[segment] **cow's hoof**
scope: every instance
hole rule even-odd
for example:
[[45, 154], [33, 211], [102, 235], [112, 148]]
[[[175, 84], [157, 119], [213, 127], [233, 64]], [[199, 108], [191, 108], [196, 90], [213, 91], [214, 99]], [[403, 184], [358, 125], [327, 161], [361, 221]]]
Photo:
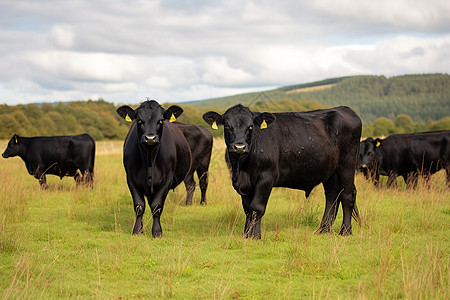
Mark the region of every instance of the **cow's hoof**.
[[343, 236], [347, 236], [352, 235], [352, 228], [351, 226], [347, 227], [346, 226], [342, 226], [340, 231], [339, 234]]
[[332, 228], [327, 226], [322, 226], [324, 227], [320, 227], [315, 233], [316, 234], [331, 233], [332, 233]]
[[157, 232], [159, 233], [154, 233], [152, 234], [153, 238], [162, 238], [162, 232]]

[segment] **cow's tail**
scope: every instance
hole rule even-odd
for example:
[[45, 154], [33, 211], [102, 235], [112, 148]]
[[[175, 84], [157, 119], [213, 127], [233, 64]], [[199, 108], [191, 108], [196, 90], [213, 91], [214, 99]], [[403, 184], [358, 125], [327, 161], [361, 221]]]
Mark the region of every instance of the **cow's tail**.
[[356, 196], [357, 190], [356, 192], [356, 187], [354, 187], [353, 192], [353, 205], [352, 216], [357, 223], [358, 224], [361, 226], [362, 224], [361, 219], [358, 208], [357, 209], [356, 200]]
[[357, 207], [356, 203], [355, 202], [354, 207], [352, 212], [352, 216], [357, 223], [357, 224], [362, 225], [361, 220], [361, 219], [358, 208]]
[[89, 171], [92, 175], [92, 178], [94, 175], [94, 169], [95, 157], [96, 147], [95, 142], [93, 138], [91, 138], [92, 140], [92, 146], [91, 159], [89, 167]]
[[92, 143], [92, 149], [89, 163], [88, 165], [87, 174], [85, 174], [86, 177], [84, 182], [92, 187], [93, 186], [94, 172], [95, 154], [96, 149], [95, 140], [89, 135], [88, 135]]

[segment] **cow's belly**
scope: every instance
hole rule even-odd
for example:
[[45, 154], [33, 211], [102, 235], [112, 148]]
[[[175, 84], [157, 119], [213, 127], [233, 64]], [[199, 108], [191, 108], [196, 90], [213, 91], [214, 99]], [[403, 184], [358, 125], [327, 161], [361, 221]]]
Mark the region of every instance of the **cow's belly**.
[[284, 159], [280, 161], [278, 166], [279, 174], [276, 186], [292, 188], [306, 190], [310, 189], [328, 179], [335, 172], [338, 161], [338, 151], [333, 151], [323, 152], [324, 151], [308, 155], [301, 155], [287, 159]]
[[281, 175], [281, 173], [275, 186], [280, 187], [284, 187], [303, 190], [310, 190], [321, 183], [327, 180], [334, 173], [335, 169], [326, 169], [306, 170], [302, 170], [292, 171], [288, 173]]

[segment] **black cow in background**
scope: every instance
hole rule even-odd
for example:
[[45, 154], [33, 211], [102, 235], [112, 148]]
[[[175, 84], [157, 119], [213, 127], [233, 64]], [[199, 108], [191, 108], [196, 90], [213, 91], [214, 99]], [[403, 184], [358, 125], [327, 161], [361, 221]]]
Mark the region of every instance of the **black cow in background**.
[[[375, 178], [376, 162], [374, 161], [368, 161], [368, 156], [374, 155], [373, 154], [373, 152], [375, 148], [376, 143], [375, 143], [373, 138], [370, 137], [360, 142], [360, 152], [359, 150], [360, 155], [358, 167], [358, 170], [363, 173], [364, 177], [368, 180], [372, 180], [377, 186], [378, 182], [375, 182]], [[388, 174], [383, 174], [386, 175]]]
[[74, 177], [77, 184], [85, 184], [91, 187], [93, 186], [94, 165], [95, 157], [95, 142], [93, 138], [87, 134], [68, 136], [34, 137], [22, 137], [16, 134], [10, 140], [6, 149], [2, 155], [5, 158], [17, 156], [21, 157], [25, 164], [29, 174], [38, 179], [42, 189], [48, 188], [46, 181], [46, 175], [56, 175], [60, 177], [69, 176]]
[[232, 169], [232, 183], [234, 188], [241, 196], [246, 219], [244, 237], [261, 238], [260, 224], [273, 186], [305, 190], [307, 198], [315, 186], [322, 183], [324, 187], [326, 198], [326, 208], [318, 232], [330, 232], [338, 210], [339, 204], [342, 203], [343, 211], [343, 222], [339, 234], [346, 235], [352, 233], [351, 216], [358, 217], [356, 206], [356, 189], [354, 185], [355, 170], [357, 165], [362, 124], [360, 119], [349, 107], [344, 107], [306, 112], [278, 113], [255, 113], [245, 106], [237, 105], [230, 108], [222, 115], [212, 111], [204, 114], [203, 119], [215, 129], [219, 125], [223, 125], [228, 158]]
[[397, 187], [397, 176], [402, 176], [408, 187], [416, 187], [419, 175], [421, 175], [425, 181], [425, 183], [429, 188], [431, 175], [442, 169], [446, 169], [446, 182], [450, 188], [450, 130], [402, 134], [393, 134], [384, 139], [378, 139], [369, 138], [361, 142], [360, 165], [360, 169], [366, 172], [376, 185], [378, 184], [380, 175], [388, 176], [387, 186], [392, 187]]
[[143, 229], [142, 218], [146, 208], [144, 196], [146, 196], [153, 216], [152, 237], [162, 237], [160, 218], [168, 192], [180, 184], [186, 177], [192, 165], [192, 157], [189, 145], [184, 135], [176, 125], [170, 122], [175, 120], [184, 111], [178, 106], [171, 106], [166, 110], [155, 101], [144, 101], [135, 111], [128, 106], [122, 106], [117, 109], [118, 114], [126, 120], [133, 122], [124, 142], [123, 155], [123, 161], [127, 176], [127, 183], [133, 200], [136, 219], [133, 230], [133, 234], [140, 234]]
[[194, 178], [194, 173], [196, 172], [199, 179], [199, 184], [201, 192], [201, 198], [200, 205], [206, 205], [206, 192], [208, 185], [208, 171], [211, 157], [213, 142], [213, 138], [211, 133], [206, 128], [199, 126], [174, 122], [178, 129], [180, 129], [184, 136], [185, 136], [190, 148], [192, 156], [192, 166], [184, 181], [187, 193], [186, 201], [186, 205], [191, 205], [196, 184]]

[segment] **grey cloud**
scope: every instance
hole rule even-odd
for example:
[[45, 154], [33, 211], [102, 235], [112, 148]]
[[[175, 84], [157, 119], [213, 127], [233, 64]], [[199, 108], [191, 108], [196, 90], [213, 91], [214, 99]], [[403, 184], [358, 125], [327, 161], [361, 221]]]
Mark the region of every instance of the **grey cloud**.
[[186, 100], [213, 97], [345, 75], [360, 74], [389, 74], [407, 72], [446, 72], [450, 67], [442, 59], [448, 59], [450, 20], [447, 16], [450, 7], [448, 1], [432, 0], [427, 2], [400, 0], [361, 1], [339, 0], [298, 1], [276, 0], [185, 1], [177, 0], [149, 1], [138, 0], [64, 1], [8, 1], [0, 0], [0, 69], [9, 71], [0, 73], [0, 101], [12, 103], [29, 99], [36, 101], [54, 97], [87, 97], [98, 95], [108, 100], [117, 101], [126, 98], [153, 96], [146, 93], [167, 99]]

